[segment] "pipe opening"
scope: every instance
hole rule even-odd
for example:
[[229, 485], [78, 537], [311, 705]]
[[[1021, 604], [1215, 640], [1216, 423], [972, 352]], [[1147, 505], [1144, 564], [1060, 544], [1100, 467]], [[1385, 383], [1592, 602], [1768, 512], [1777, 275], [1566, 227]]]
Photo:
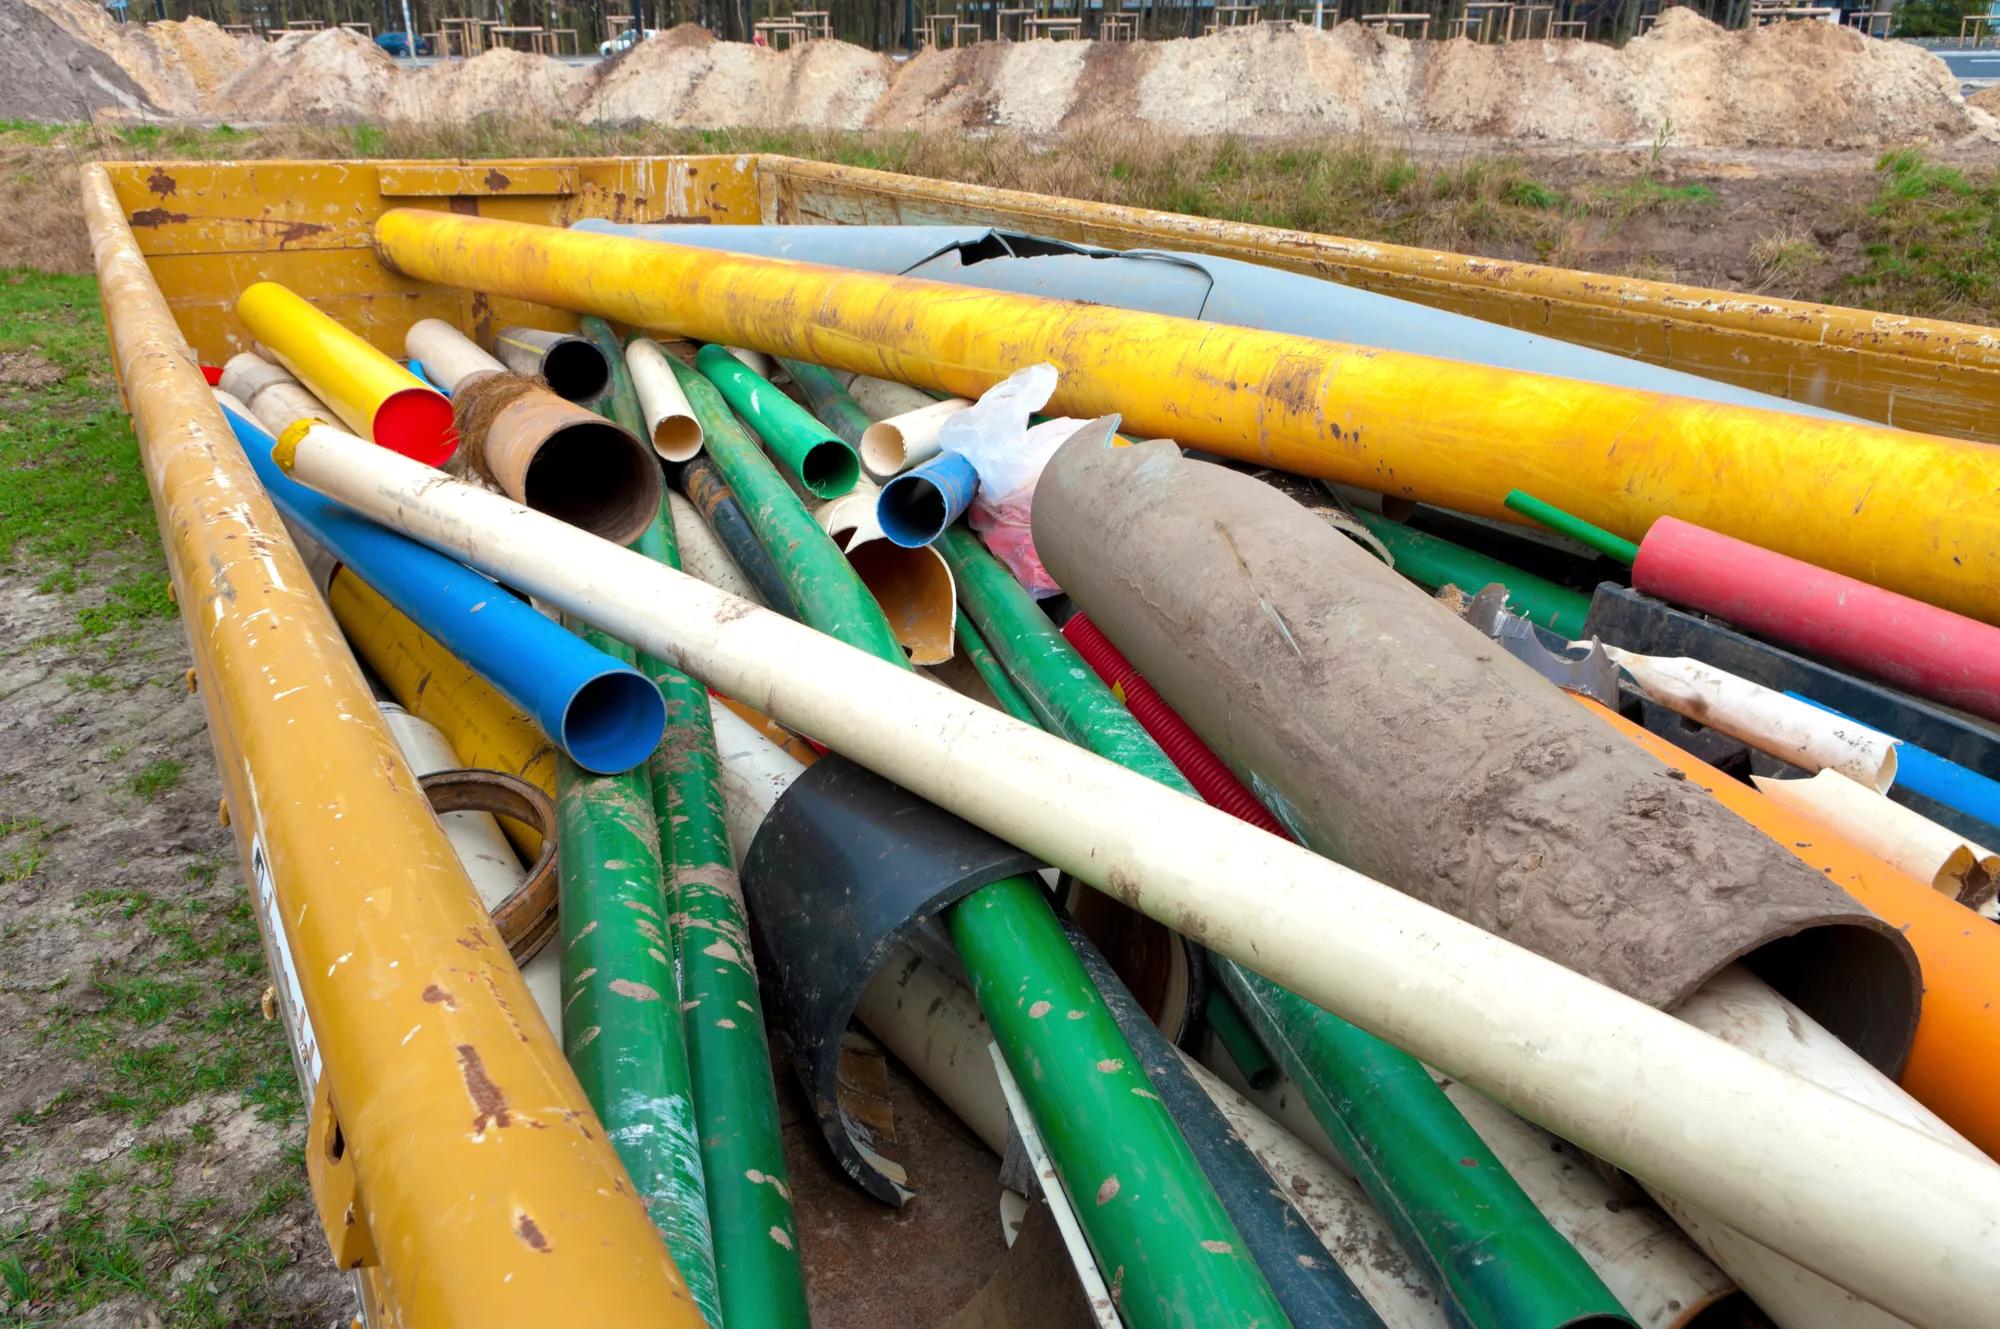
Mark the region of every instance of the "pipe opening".
[[526, 506], [619, 544], [628, 544], [646, 529], [661, 501], [663, 481], [657, 457], [646, 447], [614, 424], [597, 420], [584, 420], [558, 428], [536, 450], [525, 475], [522, 500]]
[[609, 385], [610, 372], [603, 353], [589, 341], [578, 338], [560, 340], [549, 347], [541, 362], [541, 371], [551, 390], [564, 399], [574, 402], [588, 401], [602, 394]]
[[859, 480], [859, 464], [853, 449], [843, 442], [829, 439], [812, 446], [807, 452], [801, 465], [801, 480], [809, 491], [819, 498], [834, 498], [849, 492]]
[[578, 688], [563, 713], [559, 741], [579, 766], [596, 774], [616, 774], [635, 768], [653, 752], [665, 730], [665, 706], [657, 687], [641, 673], [630, 669], [610, 671], [595, 676]]
[[898, 478], [883, 488], [878, 498], [877, 520], [886, 537], [894, 543], [905, 548], [915, 548], [930, 544], [941, 535], [951, 519], [944, 492], [927, 477], [916, 471]]
[[425, 388], [409, 388], [391, 394], [378, 406], [370, 425], [373, 441], [394, 452], [431, 466], [442, 466], [456, 451], [458, 444], [451, 401], [437, 391]]
[[675, 415], [660, 420], [653, 429], [652, 440], [655, 452], [664, 460], [677, 463], [689, 461], [701, 451], [704, 440], [700, 424], [693, 416]]
[[1766, 943], [1744, 959], [1748, 968], [1888, 1077], [1897, 1078], [1906, 1059], [1916, 1021], [1920, 989], [1900, 937], [1884, 925], [1872, 927], [1846, 921], [1818, 926]]
[[903, 469], [907, 460], [906, 440], [901, 429], [889, 421], [880, 421], [871, 425], [864, 431], [860, 444], [860, 455], [863, 463], [872, 475], [885, 478], [891, 477]]

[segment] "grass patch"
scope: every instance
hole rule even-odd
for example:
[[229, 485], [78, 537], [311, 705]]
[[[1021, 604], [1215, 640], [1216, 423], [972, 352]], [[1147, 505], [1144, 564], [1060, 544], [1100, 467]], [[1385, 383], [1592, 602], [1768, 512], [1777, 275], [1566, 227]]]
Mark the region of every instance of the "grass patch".
[[177, 785], [185, 769], [184, 763], [176, 759], [162, 758], [149, 763], [132, 777], [131, 786], [133, 792], [147, 801], [153, 801]]
[[1914, 148], [1886, 152], [1877, 162], [1878, 194], [1867, 208], [1863, 225], [1865, 269], [1847, 278], [1849, 300], [1867, 307], [1890, 310], [1933, 309], [1949, 317], [1988, 325], [2000, 319], [2000, 174], [1989, 171], [1981, 177], [1931, 161]]

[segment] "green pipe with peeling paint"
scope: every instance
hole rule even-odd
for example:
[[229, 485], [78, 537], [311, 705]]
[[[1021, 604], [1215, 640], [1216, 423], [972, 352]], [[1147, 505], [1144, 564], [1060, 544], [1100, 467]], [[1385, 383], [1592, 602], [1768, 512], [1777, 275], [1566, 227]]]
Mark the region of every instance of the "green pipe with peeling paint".
[[[1021, 875], [984, 887], [949, 910], [944, 918], [1001, 1048], [1045, 1140], [1095, 1258], [1116, 1290], [1120, 1313], [1130, 1329], [1168, 1329], [1195, 1320], [1218, 1326], [1283, 1326], [1289, 1322], [1063, 931], [1037, 879]], [[713, 385], [682, 379], [712, 455], [743, 499], [753, 527], [793, 586], [801, 621], [889, 662], [911, 668], [882, 613], [841, 552], [765, 460], [760, 469], [728, 430], [734, 423]], [[724, 455], [740, 465], [748, 486], [729, 470]]]
[[[637, 665], [657, 684], [667, 709], [667, 736], [650, 763], [651, 789], [670, 907], [668, 933], [680, 978], [679, 1003], [702, 1166], [723, 1324], [804, 1329], [809, 1319], [778, 1106], [748, 926], [724, 819], [717, 757], [706, 688], [657, 658], [640, 652]], [[603, 319], [583, 318], [579, 330], [603, 350], [613, 367], [612, 388], [597, 405], [601, 413], [635, 429], [640, 407], [617, 338]], [[659, 517], [632, 547], [658, 562], [680, 567], [670, 509], [663, 503]]]
[[837, 498], [853, 489], [861, 473], [856, 448], [837, 436], [811, 414], [719, 345], [706, 345], [697, 352], [696, 367], [718, 389], [733, 411], [743, 418], [785, 466], [798, 477], [809, 493], [823, 499]]
[[[699, 1142], [679, 1010], [658, 836], [649, 774], [644, 767], [615, 776], [592, 776], [562, 756], [556, 772], [564, 1046], [566, 1055], [702, 1314], [713, 1329], [722, 1326]], [[572, 624], [587, 643], [631, 664], [632, 650], [601, 633]]]
[[1570, 638], [1582, 635], [1590, 604], [1590, 597], [1463, 546], [1366, 511], [1355, 511], [1352, 515], [1389, 550], [1396, 572], [1432, 592], [1450, 583], [1469, 595], [1496, 581], [1508, 589], [1508, 608], [1537, 624]]
[[844, 442], [858, 450], [863, 435], [873, 421], [842, 384], [833, 372], [816, 364], [782, 357], [777, 360], [807, 397], [812, 413]]
[[1027, 723], [1038, 723], [1034, 712], [962, 609], [958, 607], [956, 614], [955, 635], [957, 642], [979, 676], [993, 694], [1001, 710]]
[[[1416, 1059], [1224, 957], [1210, 954], [1213, 966], [1254, 1032], [1303, 1090], [1308, 1103], [1404, 1246], [1438, 1291], [1477, 1329], [1555, 1329], [1559, 1326], [1628, 1326], [1632, 1323], [1615, 1298], [1568, 1243], [1561, 1239]], [[962, 524], [936, 541], [955, 575], [961, 604], [1046, 728], [1109, 760], [1195, 798], [1192, 786], [1017, 582]]]

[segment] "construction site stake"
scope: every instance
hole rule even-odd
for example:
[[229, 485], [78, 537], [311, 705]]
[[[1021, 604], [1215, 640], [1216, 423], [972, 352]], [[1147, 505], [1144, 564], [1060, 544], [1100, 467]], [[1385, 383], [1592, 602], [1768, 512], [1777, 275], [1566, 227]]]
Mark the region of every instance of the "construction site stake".
[[[666, 704], [668, 738], [651, 760], [651, 794], [663, 858], [671, 939], [680, 983], [677, 1001], [692, 1091], [723, 1325], [803, 1329], [809, 1320], [777, 1100], [750, 934], [723, 811], [718, 760], [706, 689], [665, 661], [642, 650], [636, 663], [658, 686]], [[597, 408], [630, 428], [640, 409], [639, 395], [613, 330], [599, 318], [585, 317], [578, 330], [605, 353], [612, 379]], [[679, 553], [670, 510], [666, 506], [633, 548], [658, 564], [679, 569]]]
[[[282, 461], [301, 480], [645, 648], [912, 791], [1132, 904], [1143, 912], [1355, 1022], [1645, 1180], [1705, 1205], [1727, 1222], [1887, 1310], [1941, 1329], [1987, 1329], [2000, 1286], [1990, 1247], [2000, 1236], [2000, 1171], [1744, 1053], [1667, 1015], [1405, 895], [899, 668], [494, 495], [333, 431], [308, 432]], [[1691, 1147], [1690, 1122], [1713, 1122]]]
[[2000, 620], [2000, 509], [1964, 498], [2000, 487], [2000, 453], [1989, 446], [1858, 423], [1824, 420], [1166, 316], [1032, 297], [435, 211], [395, 208], [375, 220], [377, 254], [402, 275], [541, 303], [975, 397], [1023, 366], [1046, 360], [1061, 374], [1049, 411], [1086, 419], [1119, 412], [1130, 435], [1172, 437], [1190, 447], [1511, 521], [1503, 500], [1527, 474], [1544, 498], [1629, 540], [1669, 514], [1977, 618]]

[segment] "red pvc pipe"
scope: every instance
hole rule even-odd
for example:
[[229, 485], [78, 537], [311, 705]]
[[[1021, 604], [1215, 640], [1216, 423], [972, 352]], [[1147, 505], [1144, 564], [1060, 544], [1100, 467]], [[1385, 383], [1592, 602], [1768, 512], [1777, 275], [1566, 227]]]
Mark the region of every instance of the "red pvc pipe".
[[1294, 838], [1138, 672], [1109, 639], [1084, 615], [1078, 612], [1062, 628], [1063, 635], [1104, 682], [1109, 685], [1146, 732], [1153, 738], [1205, 802], [1246, 822], [1286, 839]]
[[2000, 629], [1960, 615], [1670, 517], [1662, 517], [1646, 533], [1632, 568], [1633, 585], [1645, 593], [1725, 619], [1741, 629], [1796, 647], [1985, 718], [2000, 720]]

